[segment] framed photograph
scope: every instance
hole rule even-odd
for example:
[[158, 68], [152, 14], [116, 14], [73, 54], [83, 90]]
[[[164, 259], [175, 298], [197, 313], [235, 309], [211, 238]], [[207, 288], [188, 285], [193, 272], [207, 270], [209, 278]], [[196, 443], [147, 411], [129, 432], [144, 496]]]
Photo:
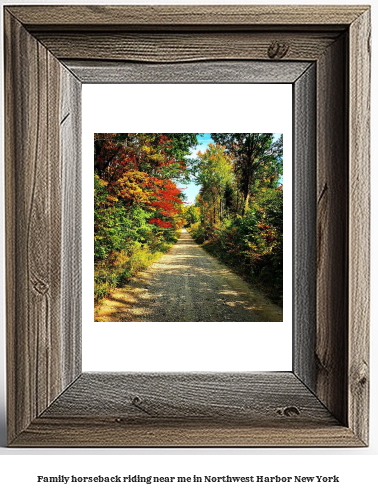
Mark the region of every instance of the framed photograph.
[[[83, 371], [288, 371], [292, 365], [292, 84], [212, 83], [128, 83], [124, 84], [86, 84], [82, 88], [83, 172], [95, 171], [94, 182], [84, 174], [82, 201], [83, 238], [82, 249], [82, 363]], [[249, 207], [245, 209], [245, 194], [240, 183], [256, 165], [260, 166], [251, 176]], [[184, 133], [201, 125], [202, 130], [218, 130], [225, 125], [234, 132], [227, 135]], [[167, 130], [163, 133], [95, 133], [99, 130]], [[251, 145], [262, 160], [244, 163]], [[172, 189], [182, 189], [187, 198], [183, 202], [172, 199]], [[198, 63], [187, 63], [180, 69], [189, 73], [197, 69]], [[228, 140], [233, 156], [215, 142]], [[220, 62], [217, 67], [230, 72], [234, 66]], [[187, 147], [183, 164], [171, 161], [181, 157], [183, 149]], [[222, 103], [233, 103], [226, 116]], [[242, 67], [251, 74], [253, 63], [249, 62]], [[268, 134], [255, 133], [277, 129], [282, 133]], [[93, 287], [95, 294], [95, 320], [93, 324]], [[125, 352], [144, 353], [136, 356], [125, 356]], [[88, 256], [95, 253], [95, 266]], [[157, 149], [159, 153], [158, 165], [154, 155]], [[95, 135], [95, 162], [92, 141]], [[145, 262], [154, 262], [146, 268]]]
[[[369, 346], [369, 242], [370, 8], [363, 6], [7, 6], [4, 10], [5, 36], [5, 153], [7, 296], [7, 422], [9, 446], [22, 447], [153, 447], [268, 446], [333, 447], [368, 446]], [[100, 84], [221, 84], [284, 83], [292, 85], [293, 119], [293, 244], [292, 371], [286, 371], [82, 372], [81, 222], [81, 111], [82, 84]], [[143, 352], [129, 352], [126, 356], [143, 356]]]

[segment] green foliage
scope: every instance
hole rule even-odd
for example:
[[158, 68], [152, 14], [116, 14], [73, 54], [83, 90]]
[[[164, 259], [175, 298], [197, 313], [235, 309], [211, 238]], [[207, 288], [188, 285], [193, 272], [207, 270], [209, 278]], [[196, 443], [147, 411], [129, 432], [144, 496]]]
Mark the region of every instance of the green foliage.
[[121, 286], [137, 273], [145, 269], [162, 256], [178, 239], [179, 234], [177, 231], [169, 235], [170, 242], [168, 242], [160, 235], [149, 233], [149, 243], [142, 244], [136, 241], [129, 244], [127, 250], [115, 251], [107, 259], [96, 262], [94, 274], [94, 297], [95, 303], [99, 302], [110, 294], [116, 288]]
[[[196, 160], [185, 158], [197, 143], [197, 134], [129, 134], [95, 134], [94, 222], [95, 226], [94, 248], [95, 266], [95, 300], [99, 301], [139, 271], [145, 268], [176, 242], [181, 223], [188, 227], [195, 239], [211, 252], [240, 272], [248, 279], [258, 284], [277, 302], [282, 302], [283, 208], [283, 190], [280, 184], [283, 168], [283, 136], [273, 143], [273, 134], [211, 134], [215, 144], [210, 144], [206, 152], [199, 154]], [[192, 175], [201, 188], [195, 205], [184, 207], [182, 201], [183, 195], [174, 183], [173, 179], [188, 180]]]
[[199, 154], [193, 170], [198, 183], [202, 186], [195, 205], [200, 211], [200, 223], [187, 218], [191, 222], [190, 231], [194, 238], [208, 250], [250, 280], [259, 285], [278, 303], [282, 303], [283, 259], [283, 188], [281, 184], [283, 169], [283, 136], [274, 142], [272, 134], [236, 133], [214, 133], [210, 135], [216, 144], [211, 144], [205, 153]]
[[199, 222], [200, 220], [200, 208], [194, 205], [189, 205], [189, 206], [183, 208], [183, 222], [185, 227], [189, 227]]
[[243, 198], [243, 202], [242, 215], [248, 208], [250, 195], [262, 179], [269, 182], [272, 188], [282, 172], [283, 136], [273, 143], [273, 134], [241, 133], [214, 133], [210, 135], [217, 143], [222, 145], [227, 153], [233, 158], [235, 174], [237, 180], [238, 188]]
[[181, 190], [177, 188], [173, 179], [187, 180], [189, 175], [185, 158], [190, 152], [190, 148], [197, 144], [197, 134], [123, 133], [99, 133], [94, 135], [94, 252], [95, 274], [95, 301], [101, 300], [113, 289], [158, 258], [177, 240], [177, 231], [181, 226], [182, 212], [183, 208]]
[[135, 242], [144, 243], [151, 239], [151, 234], [154, 229], [148, 222], [151, 216], [150, 213], [138, 206], [134, 206], [130, 208], [125, 207], [120, 201], [111, 206], [107, 206], [106, 201], [107, 192], [103, 183], [96, 175], [95, 177], [94, 204], [94, 221], [95, 225], [94, 248], [94, 252], [95, 262], [106, 260], [115, 252], [119, 252], [122, 250], [130, 250]]
[[190, 229], [192, 235], [198, 243], [203, 244], [205, 249], [219, 258], [235, 270], [239, 272], [250, 281], [260, 286], [275, 302], [282, 304], [283, 264], [283, 197], [282, 189], [274, 189], [270, 188], [258, 193], [251, 201], [251, 208], [246, 211], [244, 216], [239, 215], [235, 216], [228, 215], [215, 224], [193, 224]]

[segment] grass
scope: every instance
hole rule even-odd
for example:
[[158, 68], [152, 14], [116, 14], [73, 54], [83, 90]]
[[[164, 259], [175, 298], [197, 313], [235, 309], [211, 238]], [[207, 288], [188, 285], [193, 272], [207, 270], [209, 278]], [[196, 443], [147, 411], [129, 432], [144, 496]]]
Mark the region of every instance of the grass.
[[169, 243], [163, 242], [153, 248], [146, 245], [142, 247], [136, 244], [131, 251], [123, 251], [114, 253], [111, 258], [96, 265], [94, 273], [94, 300], [96, 306], [100, 305], [102, 300], [109, 296], [115, 289], [123, 285], [139, 272], [144, 270], [156, 261], [165, 253], [169, 250], [174, 243]]

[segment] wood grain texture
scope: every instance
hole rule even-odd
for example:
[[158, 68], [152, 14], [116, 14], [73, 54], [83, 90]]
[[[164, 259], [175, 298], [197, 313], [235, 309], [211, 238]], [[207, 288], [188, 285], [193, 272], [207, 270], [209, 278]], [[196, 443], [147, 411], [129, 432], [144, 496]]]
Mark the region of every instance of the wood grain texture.
[[284, 83], [293, 83], [308, 68], [310, 63], [302, 62], [237, 61], [226, 61], [172, 64], [144, 64], [134, 63], [63, 60], [63, 64], [83, 83], [143, 83], [147, 84], [156, 83], [269, 83], [279, 82]]
[[369, 352], [370, 266], [370, 250], [369, 246], [370, 232], [370, 73], [370, 11], [366, 11], [350, 28], [350, 66], [353, 77], [350, 84], [349, 104], [350, 142], [349, 160], [350, 192], [349, 220], [349, 358], [348, 374], [349, 378], [349, 426], [363, 441], [368, 442], [369, 384]]
[[[59, 89], [56, 78], [56, 68], [45, 49], [15, 20], [6, 16], [6, 103], [5, 116], [9, 123], [6, 139], [6, 179], [7, 199], [12, 201], [12, 206], [7, 205], [7, 256], [12, 255], [15, 262], [12, 272], [7, 274], [7, 285], [9, 296], [14, 300], [12, 309], [8, 300], [7, 319], [9, 353], [7, 361], [9, 369], [14, 371], [14, 376], [9, 377], [8, 389], [9, 401], [9, 435], [11, 439], [28, 425], [60, 392], [56, 383], [60, 374], [54, 373], [53, 357], [60, 348], [55, 342], [60, 335], [59, 308], [55, 293], [60, 281], [60, 265], [59, 236], [53, 230], [54, 223], [60, 227], [59, 212], [53, 208], [60, 205], [59, 188], [59, 171], [50, 167], [57, 162], [56, 136], [57, 109], [56, 94]], [[49, 89], [52, 93], [50, 115], [46, 112]]]
[[81, 288], [82, 279], [81, 274], [81, 243], [82, 239], [81, 206], [82, 190], [81, 179], [82, 175], [81, 166], [81, 82], [61, 65], [61, 99], [60, 140], [61, 156], [60, 160], [62, 183], [62, 280], [61, 284], [62, 296], [62, 344], [61, 349], [64, 366], [62, 372], [62, 386], [65, 387], [81, 374], [82, 347], [81, 342], [81, 311], [82, 307], [81, 298], [82, 293]]
[[13, 444], [17, 446], [67, 446], [67, 442], [82, 446], [101, 446], [105, 442], [110, 446], [250, 446], [272, 446], [312, 445], [333, 446], [337, 441], [340, 446], [361, 446], [360, 442], [330, 414], [312, 393], [291, 373], [244, 374], [240, 373], [134, 374], [87, 373], [83, 375], [58, 398]]
[[278, 425], [287, 421], [308, 425], [321, 422], [336, 425], [337, 421], [308, 389], [290, 372], [268, 372], [260, 373], [85, 373], [76, 381], [44, 412], [43, 417], [87, 417], [94, 416], [120, 418], [126, 421], [135, 421], [155, 419], [185, 419], [236, 420], [257, 424], [264, 420], [264, 425]]
[[116, 32], [107, 30], [103, 32], [36, 32], [35, 36], [54, 56], [60, 59], [70, 59], [149, 62], [169, 63], [178, 62], [208, 60], [286, 60], [313, 61], [319, 58], [326, 48], [333, 43], [339, 34], [338, 32], [311, 33], [303, 32], [287, 32], [283, 33], [265, 32], [179, 33], [170, 33]]
[[317, 66], [317, 200], [317, 330], [315, 347], [317, 364], [316, 394], [331, 412], [343, 423], [347, 425], [348, 317], [348, 146], [347, 76], [347, 35], [340, 37], [324, 54]]
[[293, 5], [282, 6], [274, 5], [236, 5], [212, 6], [190, 5], [128, 6], [95, 5], [81, 6], [18, 6], [6, 7], [15, 16], [30, 30], [44, 28], [57, 29], [55, 28], [75, 29], [108, 27], [114, 28], [145, 29], [154, 26], [170, 29], [188, 27], [218, 26], [222, 29], [233, 26], [250, 26], [255, 29], [267, 26], [294, 26], [303, 25], [307, 26], [324, 25], [347, 26], [366, 10], [366, 6], [329, 6], [323, 5], [315, 6]]
[[297, 80], [293, 86], [294, 114], [294, 139], [295, 143], [293, 173], [293, 234], [294, 296], [293, 371], [314, 393], [316, 389], [317, 370], [315, 353], [316, 333], [316, 65], [312, 64]]
[[[369, 56], [369, 7], [286, 7], [287, 11], [271, 6], [229, 6], [229, 10], [217, 7], [179, 7], [47, 6], [39, 7], [5, 7], [5, 111], [7, 300], [8, 438], [11, 446], [366, 446], [368, 442], [368, 269]], [[295, 81], [296, 131], [295, 155], [296, 187], [307, 194], [296, 200], [296, 220], [305, 238], [296, 232], [297, 279], [303, 267], [304, 278], [297, 285], [303, 293], [296, 306], [301, 329], [295, 332], [294, 374], [127, 374], [83, 374], [77, 379], [80, 372], [80, 230], [79, 205], [80, 169], [80, 81], [110, 82], [138, 79], [183, 82], [184, 67], [190, 68], [192, 83], [203, 72], [202, 81], [244, 81], [262, 76], [263, 70], [250, 74], [245, 60], [272, 65], [268, 77]], [[307, 64], [316, 61], [316, 192], [312, 191], [313, 169], [312, 71]], [[317, 195], [316, 222], [316, 321], [312, 321], [314, 292], [311, 271], [314, 211], [305, 202]], [[304, 165], [303, 176], [297, 166]]]
[[363, 445], [350, 429], [342, 426], [331, 426], [327, 424], [310, 427], [287, 427], [271, 428], [248, 425], [244, 424], [238, 425], [233, 422], [220, 424], [209, 422], [197, 424], [193, 421], [162, 424], [150, 423], [137, 424], [126, 427], [113, 419], [95, 417], [90, 419], [47, 419], [39, 418], [32, 422], [29, 428], [17, 437], [11, 446], [18, 447], [66, 447], [70, 446], [79, 447], [138, 447], [268, 447], [292, 447], [296, 446], [311, 447], [359, 447]]
[[60, 134], [60, 118], [61, 64], [14, 19], [6, 13], [5, 20], [5, 73], [6, 83], [5, 112], [7, 131], [5, 140], [6, 176], [6, 243], [7, 261], [12, 264], [7, 268], [7, 296], [8, 434], [10, 442], [20, 432], [60, 394], [68, 382], [63, 376], [64, 366], [62, 359], [62, 309], [61, 302], [62, 244]]

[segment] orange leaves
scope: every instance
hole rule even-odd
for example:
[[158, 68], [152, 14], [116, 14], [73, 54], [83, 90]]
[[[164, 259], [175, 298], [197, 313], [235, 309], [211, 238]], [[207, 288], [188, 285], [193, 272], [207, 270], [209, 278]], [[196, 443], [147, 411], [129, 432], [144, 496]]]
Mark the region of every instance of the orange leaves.
[[118, 197], [123, 199], [126, 205], [138, 204], [142, 204], [147, 202], [151, 193], [145, 189], [146, 182], [148, 181], [148, 176], [146, 173], [135, 170], [126, 170], [121, 177], [111, 184], [112, 191], [118, 195]]
[[180, 197], [181, 192], [170, 178], [180, 172], [184, 172], [187, 167], [183, 161], [179, 161], [172, 155], [173, 146], [171, 141], [166, 134], [128, 134], [100, 133], [94, 135], [95, 143], [95, 171], [102, 185], [108, 192], [104, 200], [109, 207], [120, 202], [125, 208], [137, 205], [151, 213], [150, 223], [162, 228], [171, 227], [177, 223], [176, 219], [182, 205]]
[[[149, 179], [152, 181], [151, 190], [152, 194], [147, 204], [147, 205], [151, 207], [160, 218], [163, 217], [171, 219], [179, 212], [182, 202], [178, 195], [182, 192], [171, 180], [167, 179], [162, 180], [160, 179]], [[158, 223], [159, 227], [172, 227], [170, 226], [162, 225]], [[154, 221], [149, 223], [155, 223], [155, 219], [150, 219]]]
[[118, 198], [114, 196], [110, 195], [107, 195], [106, 200], [109, 205], [113, 204], [114, 202], [118, 201]]
[[172, 227], [172, 223], [169, 221], [164, 221], [158, 218], [153, 218], [155, 219], [151, 219], [148, 221], [150, 224], [154, 224], [160, 227], [161, 228], [170, 228]]

